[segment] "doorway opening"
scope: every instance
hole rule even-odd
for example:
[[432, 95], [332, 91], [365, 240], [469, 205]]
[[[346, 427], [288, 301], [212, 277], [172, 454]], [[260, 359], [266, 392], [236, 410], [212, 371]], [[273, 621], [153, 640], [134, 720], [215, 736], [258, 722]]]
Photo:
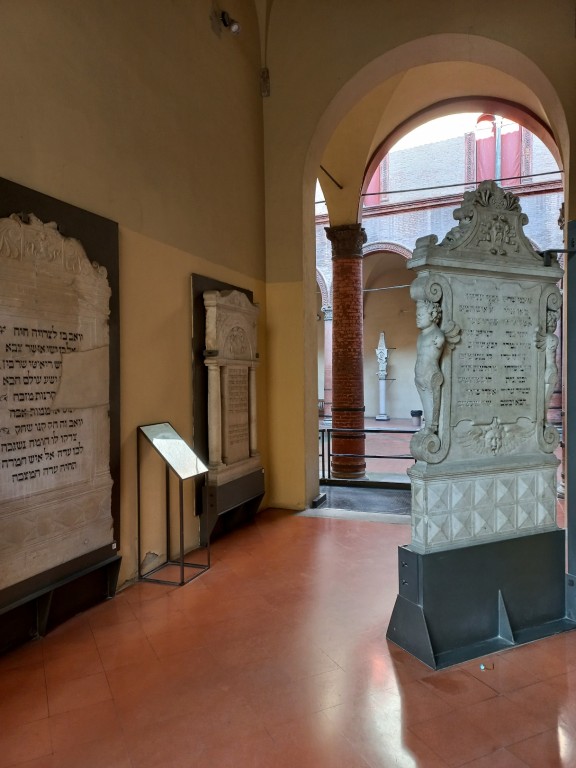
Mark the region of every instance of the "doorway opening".
[[[436, 233], [441, 239], [454, 225], [452, 213], [459, 206], [464, 192], [475, 189], [479, 182], [490, 178], [519, 197], [529, 220], [525, 231], [536, 250], [563, 249], [563, 178], [556, 158], [545, 143], [522, 123], [517, 109], [513, 118], [504, 113], [458, 112], [425, 122], [393, 143], [384, 142], [374, 154], [365, 174], [360, 215], [367, 239], [363, 249], [363, 346], [366, 476], [362, 480], [338, 481], [330, 477], [331, 440], [332, 256], [324, 228], [329, 226], [329, 212], [319, 184], [316, 197], [316, 242], [318, 370], [319, 466], [321, 492], [333, 484], [348, 486], [341, 502], [346, 505], [353, 490], [370, 484], [381, 488], [410, 488], [406, 470], [412, 463], [409, 440], [422, 423], [421, 403], [413, 380], [417, 333], [414, 304], [409, 294], [413, 274], [405, 267], [418, 237]], [[548, 421], [562, 430], [562, 374], [549, 409]], [[558, 344], [558, 366], [562, 371], [562, 344]], [[562, 493], [563, 469], [559, 470], [559, 486]]]

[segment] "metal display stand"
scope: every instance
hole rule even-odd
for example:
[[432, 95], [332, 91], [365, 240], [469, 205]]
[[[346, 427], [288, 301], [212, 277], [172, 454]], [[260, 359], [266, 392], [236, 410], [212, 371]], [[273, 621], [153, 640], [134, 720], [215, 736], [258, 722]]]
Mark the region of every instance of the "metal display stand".
[[[206, 563], [193, 563], [185, 560], [184, 543], [184, 519], [183, 486], [184, 481], [207, 473], [207, 469], [192, 450], [168, 422], [141, 426], [137, 427], [137, 473], [138, 495], [138, 579], [169, 585], [182, 586], [210, 568], [210, 544], [207, 540], [203, 547], [206, 551]], [[161, 457], [165, 464], [165, 503], [166, 561], [144, 574], [142, 568], [141, 536], [142, 532], [141, 515], [141, 438], [146, 439]], [[178, 477], [179, 485], [179, 555], [173, 559], [171, 554], [170, 484], [170, 470]], [[175, 581], [167, 578], [154, 578], [155, 573], [170, 566], [179, 566], [179, 580]], [[185, 569], [194, 569], [192, 576], [185, 576]]]

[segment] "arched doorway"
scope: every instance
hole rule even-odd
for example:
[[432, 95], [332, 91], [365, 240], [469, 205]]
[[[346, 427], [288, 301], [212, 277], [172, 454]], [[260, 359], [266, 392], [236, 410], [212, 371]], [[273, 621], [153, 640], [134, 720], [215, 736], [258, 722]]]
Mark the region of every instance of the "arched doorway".
[[[563, 120], [556, 96], [550, 85], [521, 54], [489, 41], [483, 52], [491, 55], [478, 55], [476, 61], [467, 61], [463, 66], [459, 63], [442, 61], [441, 40], [447, 37], [453, 42], [462, 43], [458, 36], [439, 36], [433, 40], [427, 39], [426, 52], [418, 49], [418, 40], [401, 47], [400, 54], [392, 64], [385, 56], [378, 60], [383, 72], [388, 69], [389, 77], [360, 98], [341, 119], [317, 156], [321, 169], [319, 175], [326, 203], [328, 221], [337, 225], [358, 220], [360, 197], [355, 191], [354, 178], [363, 179], [365, 192], [371, 168], [380, 149], [432, 115], [445, 114], [455, 109], [455, 99], [468, 105], [473, 102], [486, 108], [496, 101], [489, 91], [493, 88], [505, 93], [508, 98], [501, 100], [511, 115], [525, 114], [525, 120], [559, 156], [550, 124], [555, 121], [558, 136], [563, 134]], [[359, 87], [371, 79], [373, 85], [376, 65], [375, 61], [368, 68], [353, 79]], [[328, 120], [334, 117], [338, 96], [321, 120], [315, 138], [318, 142]], [[411, 65], [404, 70], [401, 85], [393, 78], [392, 71], [396, 69], [399, 61], [409, 61]], [[470, 90], [466, 95], [461, 94], [461, 84], [455, 88], [453, 74], [465, 71], [464, 79]], [[350, 100], [350, 82], [341, 96], [343, 100]], [[528, 79], [537, 88], [532, 92], [522, 80]], [[541, 107], [545, 102], [549, 107], [550, 119]], [[482, 94], [471, 99], [469, 92]], [[368, 155], [370, 161], [361, 162]], [[402, 102], [402, 111], [396, 108]], [[421, 88], [425, 80], [427, 89]], [[310, 153], [315, 149], [313, 141]]]

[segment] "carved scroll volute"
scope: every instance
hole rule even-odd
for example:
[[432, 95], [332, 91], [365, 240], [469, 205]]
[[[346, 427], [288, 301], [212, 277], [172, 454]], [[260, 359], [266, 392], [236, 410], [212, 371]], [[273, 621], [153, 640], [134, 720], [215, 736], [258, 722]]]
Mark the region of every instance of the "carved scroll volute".
[[543, 291], [540, 300], [540, 317], [545, 319], [535, 333], [535, 343], [538, 350], [538, 395], [537, 414], [538, 428], [537, 432], [539, 448], [546, 453], [553, 453], [559, 445], [560, 437], [557, 428], [546, 421], [547, 412], [553, 392], [557, 384], [559, 373], [556, 358], [556, 353], [559, 342], [559, 338], [555, 333], [560, 316], [562, 305], [562, 296], [556, 285], [547, 286]]
[[423, 406], [425, 425], [411, 440], [411, 450], [415, 459], [438, 464], [446, 458], [450, 445], [451, 359], [451, 351], [460, 339], [460, 330], [452, 319], [452, 293], [449, 283], [440, 275], [426, 272], [419, 275], [410, 287], [411, 296], [417, 306], [417, 324], [421, 330], [418, 340], [415, 373], [415, 381]]

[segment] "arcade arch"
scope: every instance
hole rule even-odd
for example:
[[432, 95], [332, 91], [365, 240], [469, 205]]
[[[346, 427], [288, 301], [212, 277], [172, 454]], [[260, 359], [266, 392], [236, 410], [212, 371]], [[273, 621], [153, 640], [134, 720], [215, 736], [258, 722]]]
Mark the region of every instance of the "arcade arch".
[[[517, 51], [494, 41], [482, 40], [482, 46], [472, 46], [473, 53], [460, 62], [458, 54], [464, 42], [460, 35], [437, 35], [432, 38], [412, 41], [383, 56], [353, 77], [334, 99], [319, 122], [308, 156], [307, 173], [313, 156], [317, 159], [318, 178], [323, 191], [329, 225], [335, 230], [356, 225], [360, 231], [362, 193], [366, 188], [373, 171], [392, 144], [415, 127], [435, 117], [462, 110], [493, 111], [508, 117], [528, 128], [546, 144], [562, 168], [569, 155], [566, 122], [557, 95], [549, 82], [533, 62]], [[350, 421], [350, 411], [359, 411], [357, 392], [354, 405], [337, 402], [339, 397], [335, 386], [334, 399], [337, 412], [349, 412], [344, 420], [336, 419], [333, 426], [361, 428], [360, 418]], [[334, 314], [341, 312], [349, 315], [349, 291], [338, 307], [340, 289], [337, 265], [342, 254], [335, 253], [333, 284]], [[334, 375], [338, 376], [338, 343], [334, 338], [335, 367]], [[356, 87], [357, 93], [356, 103], [351, 103], [351, 92]], [[365, 346], [361, 331], [357, 340], [361, 348]], [[377, 71], [383, 77], [381, 83], [374, 83]], [[451, 50], [451, 61], [446, 61], [446, 50]], [[348, 107], [338, 120], [336, 114]], [[364, 381], [356, 384], [364, 391]], [[365, 266], [370, 265], [365, 251]], [[333, 130], [327, 135], [330, 122]]]

